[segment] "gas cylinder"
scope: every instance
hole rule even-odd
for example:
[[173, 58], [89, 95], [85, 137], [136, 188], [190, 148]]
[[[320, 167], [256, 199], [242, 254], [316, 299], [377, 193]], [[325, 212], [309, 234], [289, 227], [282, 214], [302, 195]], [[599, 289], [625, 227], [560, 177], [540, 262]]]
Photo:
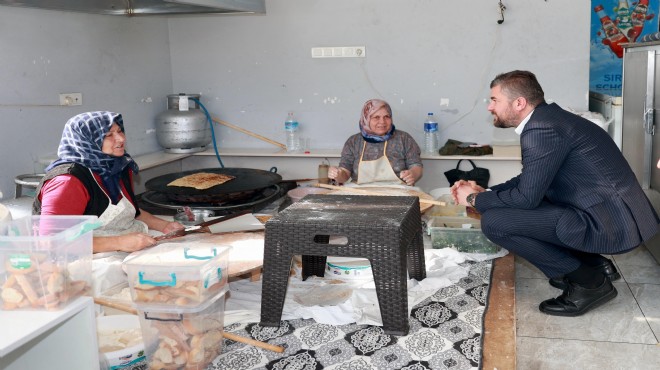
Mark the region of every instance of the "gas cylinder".
[[211, 143], [211, 130], [205, 114], [200, 108], [198, 103], [200, 96], [199, 94], [189, 94], [182, 93], [178, 94], [172, 94], [167, 96], [167, 110], [159, 114], [156, 119], [156, 134], [158, 143], [164, 148], [166, 153], [192, 153], [202, 151]]

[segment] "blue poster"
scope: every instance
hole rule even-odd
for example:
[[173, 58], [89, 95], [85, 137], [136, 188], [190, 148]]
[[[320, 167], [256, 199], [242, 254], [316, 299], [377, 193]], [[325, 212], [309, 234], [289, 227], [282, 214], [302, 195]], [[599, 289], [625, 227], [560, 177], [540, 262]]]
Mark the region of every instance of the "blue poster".
[[654, 34], [658, 32], [658, 13], [660, 0], [592, 0], [590, 60], [590, 91], [612, 96], [621, 96], [622, 80], [623, 44], [634, 42], [642, 42], [643, 36], [649, 34]]

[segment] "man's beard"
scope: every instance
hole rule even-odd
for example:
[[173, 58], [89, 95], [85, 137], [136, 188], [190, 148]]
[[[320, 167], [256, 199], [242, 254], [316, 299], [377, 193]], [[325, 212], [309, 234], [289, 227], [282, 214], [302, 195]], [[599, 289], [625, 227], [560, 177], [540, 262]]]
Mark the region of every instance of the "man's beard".
[[508, 109], [504, 112], [503, 113], [503, 117], [501, 117], [493, 112], [493, 125], [498, 128], [507, 128], [516, 127], [516, 124], [514, 115], [512, 114], [510, 109]]

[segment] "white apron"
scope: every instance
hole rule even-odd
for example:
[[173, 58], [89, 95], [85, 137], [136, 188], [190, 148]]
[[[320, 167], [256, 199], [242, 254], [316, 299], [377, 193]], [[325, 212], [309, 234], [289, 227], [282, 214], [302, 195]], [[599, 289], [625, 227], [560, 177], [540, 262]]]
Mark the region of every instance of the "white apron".
[[375, 160], [367, 161], [363, 160], [364, 152], [366, 148], [366, 140], [363, 145], [363, 149], [358, 166], [358, 178], [357, 185], [363, 185], [368, 183], [371, 185], [406, 185], [396, 174], [393, 169], [389, 160], [386, 155], [387, 141], [384, 142], [383, 156]]
[[[122, 197], [116, 205], [112, 204], [109, 197], [109, 205], [99, 218], [99, 220], [103, 225], [93, 231], [93, 236], [97, 237], [102, 236], [116, 236], [136, 232], [147, 233], [148, 229], [147, 224], [135, 219], [135, 214], [136, 210], [134, 206], [122, 192]], [[114, 286], [127, 281], [127, 277], [125, 273], [122, 269], [122, 263], [129, 254], [128, 252], [112, 252], [98, 253], [94, 254], [92, 264], [92, 276], [94, 297], [98, 296], [103, 292]]]
[[136, 210], [134, 206], [122, 192], [122, 197], [116, 205], [110, 203], [105, 211], [100, 215], [99, 220], [102, 224], [102, 226], [94, 230], [94, 236], [113, 236], [126, 234], [134, 232], [148, 233], [148, 226], [143, 222], [135, 219], [135, 214]]

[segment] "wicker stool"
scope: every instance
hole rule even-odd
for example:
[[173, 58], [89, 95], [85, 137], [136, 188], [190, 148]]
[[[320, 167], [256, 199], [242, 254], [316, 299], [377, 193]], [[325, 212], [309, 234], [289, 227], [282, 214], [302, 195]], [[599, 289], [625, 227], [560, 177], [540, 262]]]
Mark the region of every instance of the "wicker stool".
[[[405, 335], [409, 332], [407, 282], [407, 270], [412, 278], [419, 280], [426, 278], [419, 199], [415, 197], [332, 195], [309, 195], [281, 212], [266, 223], [261, 312], [261, 326], [279, 326], [283, 309], [293, 255], [302, 255], [303, 280], [312, 275], [323, 277], [327, 256], [360, 257], [370, 259], [384, 330], [387, 334]], [[328, 244], [330, 236], [344, 236], [348, 241], [344, 244]]]

